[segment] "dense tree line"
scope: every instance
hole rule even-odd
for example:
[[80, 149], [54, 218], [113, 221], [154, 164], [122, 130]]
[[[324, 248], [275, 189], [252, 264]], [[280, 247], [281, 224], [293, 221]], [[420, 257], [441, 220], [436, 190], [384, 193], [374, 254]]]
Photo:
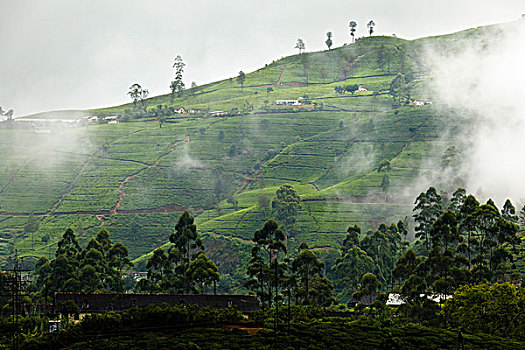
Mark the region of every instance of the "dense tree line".
[[172, 244], [166, 252], [162, 247], [155, 249], [147, 262], [148, 273], [147, 278], [139, 281], [136, 288], [140, 291], [157, 292], [177, 292], [188, 293], [199, 292], [203, 293], [207, 287], [213, 284], [213, 289], [216, 293], [216, 284], [219, 280], [219, 275], [217, 267], [207, 256], [204, 251], [204, 247], [200, 238], [198, 237], [197, 228], [194, 223], [194, 219], [186, 210], [180, 217], [173, 233], [170, 234], [169, 240]]
[[[294, 252], [288, 249], [288, 239], [297, 233], [296, 216], [301, 207], [301, 199], [291, 185], [283, 185], [278, 189], [274, 198], [261, 199], [259, 205], [266, 207], [265, 214], [275, 216], [277, 221], [270, 219], [254, 233], [250, 260], [246, 268], [244, 286], [258, 295], [263, 310], [273, 310], [279, 318], [279, 307], [296, 305], [326, 307], [337, 304], [337, 300], [363, 302], [355, 310], [383, 320], [389, 320], [395, 311], [400, 320], [413, 321], [434, 326], [467, 324], [468, 330], [474, 332], [498, 329], [499, 333], [519, 338], [523, 335], [522, 322], [525, 317], [525, 296], [523, 289], [507, 283], [522, 280], [515, 263], [521, 241], [517, 235], [518, 230], [516, 210], [509, 199], [499, 210], [491, 199], [482, 204], [460, 187], [449, 197], [431, 187], [416, 198], [413, 215], [415, 240], [411, 242], [407, 239], [409, 231], [406, 219], [389, 225], [382, 223], [375, 229], [362, 234], [360, 226], [349, 226], [338, 257], [330, 263], [330, 269], [304, 241]], [[40, 258], [36, 264], [35, 295], [48, 298], [56, 291], [108, 291], [123, 292], [125, 288], [124, 274], [132, 267], [126, 247], [119, 242], [113, 243], [107, 229], [102, 229], [82, 249], [72, 229], [67, 229], [59, 243], [54, 259]], [[216, 265], [206, 255], [193, 218], [188, 212], [183, 212], [169, 237], [170, 247], [156, 249], [147, 260], [148, 275], [136, 284], [135, 291], [191, 293], [215, 291], [220, 276]], [[493, 320], [494, 325], [489, 330], [471, 315], [484, 303], [482, 313]], [[396, 311], [386, 306], [387, 292], [398, 293], [404, 302]], [[378, 166], [378, 172], [388, 168], [387, 163]]]
[[343, 242], [340, 255], [332, 269], [338, 295], [344, 300], [348, 300], [358, 288], [364, 274], [369, 273], [373, 273], [387, 290], [393, 283], [393, 270], [398, 258], [408, 243], [404, 237], [407, 233], [406, 225], [402, 220], [396, 224], [392, 223], [389, 227], [385, 224], [380, 224], [377, 230], [371, 230], [361, 237], [361, 228], [356, 225], [349, 227], [347, 235]]
[[68, 228], [59, 242], [54, 259], [50, 260], [44, 257], [38, 260], [35, 267], [36, 276], [35, 285], [44, 298], [52, 297], [53, 293], [59, 291], [81, 292], [108, 291], [124, 292], [124, 284], [123, 273], [129, 269], [132, 265], [128, 257], [128, 249], [120, 242], [113, 243], [107, 230], [103, 228], [87, 244], [85, 248], [81, 247], [72, 229]]
[[[304, 241], [294, 252], [288, 248], [288, 237], [295, 232], [295, 216], [302, 201], [291, 185], [280, 187], [272, 202], [268, 197], [262, 205], [273, 207], [271, 213], [282, 220], [294, 218], [287, 222], [289, 233], [281, 229], [278, 222], [270, 219], [254, 233], [250, 260], [246, 270], [245, 287], [257, 294], [264, 312], [253, 317], [261, 326], [282, 331], [285, 324], [291, 322], [292, 332], [299, 322], [313, 322], [321, 317], [320, 308], [333, 311], [342, 310], [392, 331], [409, 322], [435, 327], [460, 327], [458, 339], [482, 332], [519, 340], [525, 339], [525, 291], [519, 284], [509, 284], [522, 278], [515, 265], [517, 250], [521, 242], [517, 235], [518, 229], [516, 211], [509, 199], [499, 210], [490, 198], [485, 205], [461, 188], [457, 189], [449, 199], [432, 187], [418, 196], [414, 205], [415, 241], [409, 242], [407, 221], [400, 220], [397, 224], [380, 224], [377, 229], [362, 233], [358, 225], [349, 226], [338, 257], [329, 268]], [[124, 274], [131, 267], [126, 248], [119, 242], [113, 243], [107, 229], [102, 229], [82, 249], [72, 229], [67, 229], [59, 243], [54, 260], [40, 259], [36, 265], [36, 296], [51, 296], [54, 291], [124, 291]], [[219, 280], [218, 268], [206, 255], [193, 218], [188, 212], [183, 212], [169, 237], [169, 249], [157, 248], [147, 260], [148, 275], [134, 287], [139, 291], [192, 293], [209, 291]], [[159, 309], [146, 311], [133, 310], [128, 313], [150, 325], [158, 321], [153, 314], [158, 313], [186, 322], [196, 313], [215, 323], [232, 316], [240, 320], [239, 314], [234, 311], [192, 311], [191, 307]], [[112, 314], [87, 318], [76, 330], [82, 332], [91, 327], [97, 329], [103, 323], [117, 329], [131, 324], [126, 315]], [[398, 293], [405, 303], [395, 308], [387, 306], [387, 292]], [[338, 304], [333, 292], [342, 300], [360, 301], [354, 308]], [[65, 315], [79, 311], [62, 304], [58, 310]], [[403, 343], [386, 335], [379, 345]], [[46, 324], [41, 320], [27, 320], [31, 323]]]
[[249, 278], [245, 284], [246, 287], [254, 291], [259, 297], [263, 308], [273, 306], [277, 307], [281, 300], [287, 299], [288, 307], [293, 300], [293, 304], [326, 306], [335, 303], [336, 299], [332, 297], [333, 284], [324, 274], [324, 263], [317, 256], [305, 243], [301, 244], [295, 258], [288, 257], [285, 241], [285, 235], [274, 220], [267, 220], [262, 229], [255, 231], [253, 239], [254, 245], [252, 249], [252, 256], [246, 272]]

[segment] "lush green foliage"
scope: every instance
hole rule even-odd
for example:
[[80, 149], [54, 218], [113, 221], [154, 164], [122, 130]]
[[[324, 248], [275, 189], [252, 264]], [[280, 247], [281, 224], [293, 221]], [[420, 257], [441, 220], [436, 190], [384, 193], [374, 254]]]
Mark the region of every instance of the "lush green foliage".
[[[394, 324], [385, 325], [367, 318], [348, 318], [326, 317], [319, 311], [302, 308], [294, 308], [291, 313], [292, 318], [289, 327], [284, 319], [279, 324], [279, 332], [275, 334], [272, 327], [272, 313], [256, 315], [257, 321], [241, 321], [242, 315], [232, 309], [216, 310], [177, 306], [178, 307], [153, 307], [130, 310], [120, 315], [111, 313], [87, 317], [78, 323], [57, 334], [38, 334], [23, 336], [22, 349], [60, 349], [64, 348], [85, 349], [106, 348], [121, 349], [271, 349], [275, 347], [285, 349], [342, 349], [351, 347], [353, 349], [433, 349], [437, 348], [452, 349], [462, 342], [466, 349], [517, 349], [524, 346], [523, 342], [515, 341], [485, 334], [463, 332], [461, 341], [457, 330], [434, 328], [411, 324], [404, 325]], [[9, 329], [9, 320], [1, 319], [0, 326], [4, 330]], [[9, 344], [9, 337], [3, 337], [3, 344]]]
[[54, 259], [49, 260], [43, 257], [38, 260], [35, 267], [36, 273], [35, 286], [44, 300], [52, 297], [54, 292], [60, 291], [81, 292], [110, 291], [123, 292], [125, 288], [123, 275], [132, 265], [128, 257], [127, 248], [119, 242], [113, 243], [107, 230], [101, 229], [97, 235], [90, 240], [85, 248], [81, 248], [72, 229], [68, 228], [59, 242]]

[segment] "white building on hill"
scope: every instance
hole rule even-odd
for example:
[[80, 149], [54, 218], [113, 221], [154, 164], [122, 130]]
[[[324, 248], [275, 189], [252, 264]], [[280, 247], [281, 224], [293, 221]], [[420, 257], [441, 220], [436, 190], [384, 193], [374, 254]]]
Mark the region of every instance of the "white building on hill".
[[298, 101], [300, 100], [276, 100], [276, 105], [282, 105], [297, 106], [302, 104]]

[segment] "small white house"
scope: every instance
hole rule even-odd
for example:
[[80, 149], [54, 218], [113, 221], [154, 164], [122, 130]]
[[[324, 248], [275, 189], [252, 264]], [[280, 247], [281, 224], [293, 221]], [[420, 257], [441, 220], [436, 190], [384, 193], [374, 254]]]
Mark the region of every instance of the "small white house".
[[280, 105], [297, 106], [302, 104], [298, 101], [300, 100], [276, 100], [276, 105]]
[[178, 108], [177, 108], [173, 111], [178, 114], [183, 114], [185, 113], [185, 109], [182, 107]]
[[[386, 304], [390, 306], [399, 306], [403, 304], [405, 304], [405, 300], [399, 295], [401, 294], [393, 293], [389, 293], [388, 298]], [[453, 297], [453, 295], [437, 294], [433, 295], [427, 295], [426, 298], [435, 302], [438, 303], [445, 301]], [[420, 298], [421, 297], [425, 296], [424, 294], [420, 294]]]
[[418, 100], [414, 100], [413, 102], [413, 106], [418, 106], [431, 105], [432, 103], [432, 101], [428, 99], [420, 99]]
[[109, 124], [117, 124], [119, 123], [118, 118], [118, 116], [114, 115], [116, 116], [108, 116], [103, 119]]
[[229, 113], [225, 111], [213, 111], [212, 113], [211, 111], [208, 115], [213, 117], [226, 115]]
[[356, 90], [359, 91], [368, 91], [365, 87], [359, 86], [360, 87]]

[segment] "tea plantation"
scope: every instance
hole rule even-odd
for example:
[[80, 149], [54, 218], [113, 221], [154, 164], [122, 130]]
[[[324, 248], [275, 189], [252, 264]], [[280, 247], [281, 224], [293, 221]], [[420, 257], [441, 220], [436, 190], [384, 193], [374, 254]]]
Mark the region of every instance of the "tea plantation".
[[[235, 77], [186, 90], [181, 96], [161, 95], [137, 103], [87, 111], [44, 113], [28, 117], [43, 119], [75, 119], [85, 116], [120, 116], [120, 124], [82, 123], [72, 127], [60, 122], [36, 128], [29, 123], [2, 124], [0, 130], [0, 257], [3, 264], [16, 248], [29, 264], [37, 257], [52, 255], [63, 232], [69, 227], [75, 229], [82, 245], [104, 225], [111, 233], [112, 239], [127, 245], [139, 271], [144, 257], [155, 248], [166, 244], [180, 213], [187, 209], [194, 215], [211, 256], [223, 274], [242, 275], [242, 263], [249, 259], [250, 241], [254, 231], [273, 215], [269, 202], [281, 184], [290, 183], [302, 198], [302, 205], [297, 218], [296, 234], [289, 238], [289, 250], [293, 252], [303, 240], [326, 258], [336, 253], [350, 225], [358, 224], [366, 230], [380, 224], [410, 217], [415, 196], [426, 189], [432, 179], [425, 176], [439, 167], [443, 153], [450, 145], [461, 145], [460, 123], [426, 87], [433, 73], [421, 63], [424, 42], [459, 44], [470, 37], [462, 32], [454, 35], [410, 41], [392, 37], [369, 37], [336, 49], [286, 57], [247, 75], [244, 84], [238, 84]], [[411, 99], [431, 99], [433, 104], [400, 106], [391, 95], [390, 85], [399, 72], [410, 78]], [[339, 94], [334, 87], [357, 84], [363, 91]], [[181, 107], [187, 110], [185, 114], [170, 113], [161, 121], [162, 111]], [[280, 106], [276, 100], [300, 100], [301, 106]], [[387, 159], [391, 165], [386, 172], [379, 172], [378, 163]], [[390, 179], [388, 190], [381, 186], [385, 173]], [[33, 230], [30, 221], [39, 224]], [[224, 111], [223, 115], [209, 112]]]

